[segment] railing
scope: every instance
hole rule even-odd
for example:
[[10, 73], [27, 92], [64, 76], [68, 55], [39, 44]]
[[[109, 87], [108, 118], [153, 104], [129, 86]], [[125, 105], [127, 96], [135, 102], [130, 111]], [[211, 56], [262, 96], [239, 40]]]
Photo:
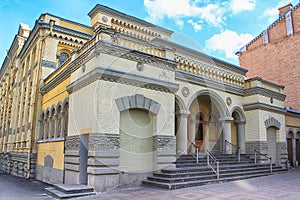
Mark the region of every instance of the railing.
[[[219, 162], [211, 152], [207, 150], [207, 166], [211, 168], [213, 172], [217, 175], [217, 179], [219, 179]], [[214, 164], [215, 166], [215, 167], [213, 166]]]
[[263, 156], [269, 160], [270, 160], [270, 173], [272, 173], [272, 157], [269, 157], [264, 154], [263, 154], [257, 150], [255, 148], [254, 151], [254, 161], [256, 165], [257, 163], [257, 154], [261, 156]]
[[240, 147], [229, 142], [230, 141], [225, 140], [225, 152], [226, 150], [227, 145], [229, 145], [235, 148], [236, 148], [237, 158], [238, 156], [238, 162], [240, 162]]
[[189, 141], [188, 141], [195, 149], [195, 155], [194, 153], [190, 151], [190, 153], [195, 159], [196, 157], [196, 162], [198, 165], [199, 159], [199, 150], [198, 146], [196, 146], [193, 142]]

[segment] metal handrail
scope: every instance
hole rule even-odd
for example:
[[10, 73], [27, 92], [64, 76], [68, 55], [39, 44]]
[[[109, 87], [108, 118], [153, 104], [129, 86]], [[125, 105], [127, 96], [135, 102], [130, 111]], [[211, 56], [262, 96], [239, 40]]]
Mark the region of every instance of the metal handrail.
[[254, 160], [256, 165], [257, 163], [257, 154], [258, 154], [265, 157], [270, 160], [270, 173], [272, 173], [272, 157], [269, 157], [264, 154], [263, 154], [259, 151], [254, 148]]
[[196, 153], [195, 151], [196, 155], [195, 157], [194, 154], [190, 154], [195, 158], [196, 158], [196, 162], [198, 165], [199, 159], [199, 150], [198, 146], [197, 146], [192, 142], [188, 140], [189, 143], [195, 147], [196, 151]]
[[[217, 175], [217, 179], [219, 179], [219, 162], [216, 158], [211, 152], [207, 150], [207, 166], [211, 168], [213, 172]], [[210, 164], [210, 160], [212, 160], [215, 164], [216, 162], [216, 169], [214, 169], [214, 167]]]
[[225, 141], [225, 150], [226, 148], [226, 144], [228, 143], [229, 144], [237, 149], [238, 161], [239, 163], [240, 161], [240, 147], [236, 145], [235, 145], [230, 142], [226, 140]]

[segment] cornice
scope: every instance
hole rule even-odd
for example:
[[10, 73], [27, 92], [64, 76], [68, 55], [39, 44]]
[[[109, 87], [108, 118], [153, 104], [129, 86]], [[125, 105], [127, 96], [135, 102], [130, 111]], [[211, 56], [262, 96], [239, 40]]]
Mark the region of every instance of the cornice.
[[43, 96], [45, 94], [54, 88], [70, 76], [70, 72], [68, 67], [67, 67], [63, 70], [55, 77], [48, 83], [42, 87], [41, 88], [40, 90]]
[[162, 44], [175, 52], [175, 55], [184, 56], [195, 61], [196, 62], [201, 62], [199, 61], [206, 62], [208, 65], [213, 62], [220, 70], [225, 69], [229, 71], [238, 73], [240, 75], [245, 76], [248, 71], [247, 69], [234, 65], [219, 59], [215, 58], [203, 53], [198, 51], [181, 45], [165, 39], [157, 37], [155, 37], [150, 41], [154, 43], [157, 42], [157, 44]]
[[67, 86], [67, 90], [70, 94], [75, 92], [98, 80], [103, 80], [113, 82], [140, 87], [149, 89], [159, 91], [170, 93], [174, 93], [179, 89], [179, 85], [175, 83], [163, 81], [161, 80], [147, 77], [129, 73], [127, 73], [111, 69], [99, 67], [96, 68], [82, 77]]
[[156, 30], [164, 33], [168, 35], [170, 35], [174, 32], [167, 29], [157, 26], [153, 24], [137, 18], [118, 11], [108, 7], [104, 6], [100, 4], [97, 4], [88, 14], [91, 18], [99, 12], [103, 13], [111, 17], [115, 17], [121, 20], [124, 20], [139, 26], [149, 27], [153, 30]]
[[273, 87], [278, 87], [276, 88], [284, 89], [285, 87], [286, 86], [276, 84], [272, 82], [266, 80], [260, 77], [252, 77], [254, 78], [250, 78], [246, 80], [247, 82], [251, 81], [249, 82], [254, 81], [259, 81]]
[[283, 108], [279, 108], [281, 107], [272, 106], [264, 103], [256, 102], [258, 103], [252, 103], [243, 105], [244, 111], [249, 111], [258, 109], [261, 110], [269, 111], [274, 112], [281, 114], [285, 114], [284, 115], [288, 112]]
[[212, 80], [202, 76], [196, 76], [196, 75], [181, 71], [177, 70], [176, 69], [175, 78], [177, 80], [178, 80], [191, 83], [197, 85], [213, 89], [230, 93], [241, 96], [245, 95], [244, 94], [244, 89], [239, 87], [234, 86], [221, 82], [214, 80]]
[[85, 63], [89, 60], [98, 55], [102, 53], [107, 54], [121, 58], [122, 58], [151, 65], [161, 68], [170, 70], [174, 71], [175, 70], [177, 66], [177, 62], [174, 61], [149, 54], [140, 51], [134, 50], [117, 45], [100, 40], [98, 42], [84, 52], [79, 56], [69, 65], [71, 73], [75, 71]]
[[300, 113], [289, 111], [287, 111], [286, 116], [290, 117], [299, 118], [300, 118]]
[[245, 89], [245, 96], [258, 95], [256, 94], [260, 95], [276, 99], [280, 101], [284, 101], [286, 97], [286, 95], [264, 88], [260, 87], [255, 87], [251, 88]]

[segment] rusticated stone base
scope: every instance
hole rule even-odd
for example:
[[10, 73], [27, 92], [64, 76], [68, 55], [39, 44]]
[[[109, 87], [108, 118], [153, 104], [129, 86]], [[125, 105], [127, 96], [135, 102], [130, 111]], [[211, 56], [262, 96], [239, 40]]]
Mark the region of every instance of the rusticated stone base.
[[28, 155], [28, 153], [8, 152], [10, 153], [1, 153], [0, 156], [0, 169], [5, 172], [10, 174], [27, 178], [34, 178], [35, 176], [36, 156], [37, 155], [32, 153]]

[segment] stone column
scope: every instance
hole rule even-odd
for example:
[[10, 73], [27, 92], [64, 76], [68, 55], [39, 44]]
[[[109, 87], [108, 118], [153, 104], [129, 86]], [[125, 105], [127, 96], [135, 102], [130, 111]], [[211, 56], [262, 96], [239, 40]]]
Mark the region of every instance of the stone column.
[[54, 130], [55, 128], [54, 133], [54, 138], [57, 138], [58, 136], [58, 114], [56, 114], [54, 115], [55, 119], [55, 123]]
[[[189, 136], [189, 141], [193, 143], [194, 145], [195, 143], [195, 119], [190, 119], [190, 124], [189, 131], [190, 129]], [[192, 144], [191, 147], [191, 152], [195, 153], [195, 148]]]
[[47, 132], [48, 124], [46, 116], [45, 115], [44, 121], [44, 125], [43, 130], [44, 128], [43, 133], [43, 138], [44, 140], [47, 139]]
[[209, 140], [210, 142], [209, 137], [209, 123], [210, 122], [206, 121], [204, 127], [204, 134], [205, 132], [204, 139], [205, 151], [209, 150], [210, 152], [210, 148], [208, 147], [210, 147]]
[[64, 133], [65, 129], [65, 113], [63, 110], [62, 113], [61, 124], [60, 137], [64, 138], [62, 137], [65, 137]]
[[292, 139], [292, 152], [293, 164], [295, 167], [296, 163], [296, 140], [294, 136]]
[[234, 119], [231, 117], [224, 117], [224, 118], [219, 120], [223, 121], [223, 153], [228, 154], [232, 154], [232, 149], [231, 145], [225, 143], [225, 139], [226, 140], [229, 142], [231, 142], [231, 121]]
[[177, 157], [178, 157], [183, 154], [186, 154], [187, 146], [187, 117], [189, 116], [190, 112], [185, 110], [181, 110], [176, 113], [177, 115], [178, 125], [178, 129], [176, 137], [176, 151]]
[[54, 131], [52, 126], [53, 122], [52, 118], [53, 120], [53, 116], [50, 116], [49, 119], [49, 129], [48, 138], [51, 139], [53, 134], [53, 130]]
[[241, 154], [245, 154], [246, 153], [245, 140], [245, 125], [246, 121], [245, 119], [241, 119], [236, 121], [238, 134], [238, 145], [240, 148], [240, 152]]

